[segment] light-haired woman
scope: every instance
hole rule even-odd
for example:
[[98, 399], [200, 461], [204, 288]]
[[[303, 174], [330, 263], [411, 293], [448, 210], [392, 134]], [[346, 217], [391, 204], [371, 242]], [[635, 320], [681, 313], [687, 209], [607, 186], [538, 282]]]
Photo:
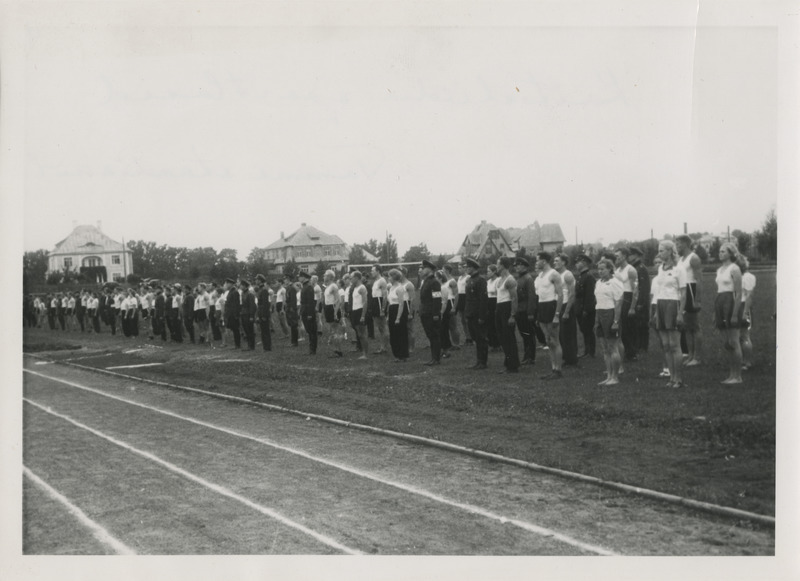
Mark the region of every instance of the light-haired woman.
[[388, 290], [387, 296], [388, 302], [388, 313], [387, 320], [388, 324], [391, 350], [397, 362], [405, 362], [409, 356], [407, 322], [408, 318], [407, 299], [407, 292], [402, 280], [402, 273], [397, 269], [391, 269], [388, 274], [391, 285]]
[[686, 274], [684, 269], [677, 267], [679, 256], [675, 244], [670, 240], [664, 240], [659, 243], [658, 250], [658, 256], [662, 262], [658, 269], [656, 281], [653, 286], [656, 290], [656, 307], [654, 311], [654, 325], [659, 335], [670, 377], [667, 387], [680, 388], [685, 386], [682, 377], [682, 355], [680, 343], [680, 329], [683, 324], [683, 316], [686, 305]]
[[717, 292], [714, 311], [715, 315], [715, 325], [723, 336], [725, 349], [728, 353], [729, 373], [727, 378], [720, 383], [729, 385], [742, 383], [741, 371], [742, 361], [742, 352], [740, 342], [740, 321], [739, 307], [742, 295], [742, 276], [741, 271], [737, 263], [739, 256], [737, 248], [729, 241], [721, 245], [719, 252], [719, 258], [722, 264], [718, 269], [716, 278]]
[[595, 326], [595, 333], [602, 343], [606, 370], [606, 379], [597, 385], [614, 385], [619, 383], [619, 371], [621, 360], [619, 351], [620, 331], [620, 321], [624, 289], [621, 281], [614, 276], [614, 263], [606, 257], [598, 262], [597, 267], [599, 278], [595, 286], [596, 309]]

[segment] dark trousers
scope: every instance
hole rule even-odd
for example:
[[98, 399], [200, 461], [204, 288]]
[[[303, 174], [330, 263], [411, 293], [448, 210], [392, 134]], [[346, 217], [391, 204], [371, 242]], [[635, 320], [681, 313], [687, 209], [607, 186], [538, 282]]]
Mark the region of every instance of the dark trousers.
[[508, 323], [511, 316], [511, 302], [498, 303], [496, 311], [496, 326], [504, 353], [504, 365], [508, 370], [515, 371], [519, 369], [519, 359], [517, 342], [514, 323]]
[[217, 341], [221, 341], [222, 336], [217, 315], [215, 306], [212, 305], [210, 308], [209, 315], [210, 326], [212, 334], [213, 340]]
[[630, 359], [635, 358], [637, 351], [637, 325], [635, 315], [630, 317], [629, 313], [632, 302], [632, 292], [625, 292], [623, 295], [621, 312], [620, 331], [620, 336], [625, 352], [625, 358]]
[[489, 347], [487, 331], [487, 321], [480, 323], [477, 317], [467, 317], [466, 319], [470, 335], [475, 343], [476, 345], [476, 355], [477, 363], [484, 365], [486, 365], [488, 361], [488, 347]]
[[128, 318], [129, 332], [131, 336], [139, 336], [139, 321], [137, 312], [134, 310], [132, 316], [131, 314]]
[[57, 316], [59, 325], [62, 331], [66, 330], [65, 329], [65, 316], [63, 312], [64, 311], [60, 312], [59, 312]]
[[56, 318], [54, 313], [49, 311], [48, 312], [48, 323], [49, 327], [52, 331], [56, 329]]
[[241, 340], [240, 321], [239, 317], [235, 316], [231, 316], [227, 319], [226, 323], [228, 327], [231, 331], [233, 335], [234, 340], [234, 344], [236, 348], [241, 348]]
[[286, 311], [286, 317], [287, 323], [289, 327], [290, 341], [291, 346], [298, 346], [299, 335], [298, 330], [298, 316], [296, 312]]
[[250, 316], [241, 316], [240, 319], [242, 332], [244, 333], [248, 347], [248, 349], [253, 350], [255, 349], [255, 324]]
[[172, 341], [179, 342], [179, 343], [183, 341], [182, 323], [179, 317], [175, 311], [168, 319], [169, 328]]
[[523, 341], [523, 360], [533, 363], [536, 358], [536, 342], [534, 332], [534, 327], [539, 328], [535, 322], [528, 319], [527, 312], [517, 312], [515, 316], [516, 324]]
[[128, 337], [131, 335], [130, 329], [130, 325], [129, 320], [126, 313], [121, 316], [121, 328], [123, 336]]
[[568, 318], [563, 316], [566, 311], [566, 305], [562, 305], [562, 312], [560, 317], [559, 334], [559, 340], [562, 350], [562, 355], [564, 364], [569, 365], [576, 365], [578, 361], [578, 351], [577, 322], [575, 318], [574, 305], [570, 308]]
[[272, 346], [271, 345], [270, 318], [269, 314], [264, 318], [259, 318], [260, 335], [261, 339], [262, 346], [265, 351], [271, 351]]
[[111, 328], [112, 335], [116, 334], [117, 325], [116, 312], [115, 310], [110, 310], [107, 316], [107, 323]]
[[374, 323], [373, 318], [370, 312], [369, 313], [369, 308], [366, 308], [364, 317], [367, 330], [367, 336], [370, 340], [375, 338], [374, 331]]
[[101, 332], [100, 328], [100, 324], [99, 315], [95, 315], [91, 317], [91, 320], [93, 328], [95, 333], [99, 333]]
[[488, 343], [490, 347], [495, 348], [500, 346], [495, 319], [497, 302], [495, 298], [488, 298], [488, 318], [486, 323]]
[[637, 350], [647, 352], [649, 348], [650, 327], [649, 322], [649, 313], [646, 309], [645, 311], [637, 311], [635, 319], [636, 319], [637, 341]]
[[441, 338], [442, 328], [440, 325], [440, 321], [433, 321], [433, 314], [421, 314], [420, 319], [424, 330], [430, 344], [431, 356], [433, 361], [440, 361], [441, 355]]
[[596, 337], [594, 329], [595, 319], [595, 311], [583, 312], [579, 318], [578, 316], [578, 323], [584, 342], [584, 353], [594, 358], [596, 349]]
[[79, 307], [76, 311], [76, 316], [81, 329], [81, 333], [85, 331], [85, 310]]
[[165, 320], [163, 317], [157, 316], [153, 316], [153, 332], [154, 336], [160, 336], [164, 342], [167, 338]]
[[450, 335], [450, 318], [453, 316], [451, 304], [448, 303], [445, 308], [445, 311], [442, 313], [440, 321], [440, 339], [439, 337], [440, 348], [445, 351], [449, 350], [452, 346], [452, 343]]
[[313, 313], [302, 315], [302, 320], [304, 328], [308, 336], [309, 346], [309, 354], [316, 354], [318, 339], [318, 328], [316, 312]]
[[397, 321], [397, 314], [399, 310], [399, 305], [390, 304], [388, 311], [388, 319], [389, 337], [392, 354], [398, 359], [406, 359], [409, 357], [408, 334], [408, 312], [405, 307], [398, 323]]
[[183, 320], [184, 326], [190, 339], [191, 343], [195, 343], [194, 323], [192, 315], [185, 315]]

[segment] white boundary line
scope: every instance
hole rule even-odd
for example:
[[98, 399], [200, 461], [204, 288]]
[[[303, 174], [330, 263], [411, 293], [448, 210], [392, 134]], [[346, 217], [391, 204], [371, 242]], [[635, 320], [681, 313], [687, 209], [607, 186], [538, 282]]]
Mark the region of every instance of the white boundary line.
[[93, 535], [98, 541], [114, 550], [117, 554], [126, 555], [136, 555], [135, 551], [117, 539], [107, 530], [99, 524], [87, 516], [81, 509], [76, 506], [64, 496], [23, 465], [23, 473], [35, 484], [43, 490], [53, 499], [60, 503], [75, 517], [85, 526], [90, 529]]
[[127, 365], [115, 366], [104, 368], [110, 370], [119, 369], [132, 368], [149, 367], [163, 365], [163, 362], [154, 362], [150, 363], [139, 364]]
[[45, 412], [68, 422], [118, 446], [163, 466], [168, 469], [221, 495], [237, 501], [255, 510], [305, 534], [312, 537], [324, 544], [348, 554], [363, 554], [363, 553], [345, 546], [331, 538], [310, 529], [285, 517], [272, 509], [256, 503], [224, 487], [208, 481], [160, 458], [153, 454], [136, 448], [55, 411], [48, 407], [27, 398], [23, 397], [23, 401], [40, 409]]
[[[337, 418], [316, 414], [236, 396], [121, 373], [61, 360], [56, 362], [83, 370], [167, 388], [203, 394], [218, 399], [233, 401], [274, 411], [311, 418], [324, 422], [390, 437], [406, 441], [512, 465], [539, 472], [555, 475], [566, 479], [575, 480], [656, 500], [730, 518], [743, 519], [775, 528], [775, 517], [715, 504], [641, 487], [608, 480], [580, 473], [534, 463], [473, 448], [469, 448], [448, 442], [348, 421]], [[22, 355], [41, 360], [41, 356], [31, 353], [23, 353]]]
[[253, 441], [351, 474], [413, 494], [505, 524], [512, 524], [522, 529], [548, 538], [552, 538], [580, 549], [600, 555], [610, 556], [619, 554], [604, 548], [583, 542], [561, 533], [531, 523], [502, 516], [474, 505], [463, 503], [443, 497], [423, 489], [388, 480], [376, 475], [292, 448], [264, 439], [175, 413], [152, 406], [133, 401], [66, 380], [42, 374], [25, 368], [25, 372], [115, 400], [152, 411], [230, 435]]

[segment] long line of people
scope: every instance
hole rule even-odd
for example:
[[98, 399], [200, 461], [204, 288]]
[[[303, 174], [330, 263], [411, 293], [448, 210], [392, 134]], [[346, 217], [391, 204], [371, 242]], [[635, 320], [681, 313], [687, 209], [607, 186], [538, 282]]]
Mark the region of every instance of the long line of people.
[[[341, 359], [354, 343], [360, 359], [391, 352], [396, 362], [407, 362], [415, 350], [414, 320], [419, 320], [429, 341], [430, 358], [425, 365], [438, 365], [456, 350], [474, 346], [476, 358], [471, 370], [487, 369], [489, 352], [503, 352], [502, 373], [519, 373], [520, 367], [536, 365], [537, 344], [549, 354], [549, 369], [540, 378], [553, 381], [564, 377], [564, 366], [578, 366], [579, 359], [596, 357], [596, 338], [600, 339], [606, 375], [599, 385], [616, 385], [627, 366], [648, 350], [651, 329], [655, 330], [664, 355], [663, 377], [670, 377], [666, 387], [685, 387], [685, 369], [701, 364], [702, 328], [698, 319], [704, 302], [700, 283], [703, 269], [687, 235], [659, 242], [656, 274], [652, 281], [638, 248], [619, 248], [594, 262], [588, 255], [578, 255], [573, 273], [567, 254], [537, 253], [533, 273], [527, 257], [502, 258], [487, 267], [485, 277], [478, 261], [468, 257], [455, 269], [450, 263], [441, 268], [427, 260], [422, 262], [417, 286], [409, 279], [406, 268], [385, 270], [377, 263], [366, 273], [351, 271], [337, 280], [334, 271], [326, 271], [321, 285], [316, 277], [301, 271], [296, 280], [286, 276], [271, 285], [263, 275], [256, 275], [254, 284], [243, 278], [191, 285], [149, 282], [127, 289], [111, 284], [100, 289], [25, 298], [23, 309], [25, 326], [49, 327], [52, 331], [102, 333], [101, 323], [111, 335], [159, 337], [163, 342], [202, 344], [211, 348], [257, 348], [256, 323], [262, 349], [272, 351], [272, 335], [279, 331], [293, 348], [307, 341], [309, 354], [316, 355], [320, 337], [325, 339], [330, 357]], [[752, 366], [751, 311], [755, 278], [748, 270], [747, 261], [732, 244], [721, 245], [713, 320], [723, 336], [730, 372], [723, 384], [742, 383], [742, 370]], [[583, 353], [578, 355], [578, 330], [582, 337]], [[524, 348], [520, 360], [517, 332]]]

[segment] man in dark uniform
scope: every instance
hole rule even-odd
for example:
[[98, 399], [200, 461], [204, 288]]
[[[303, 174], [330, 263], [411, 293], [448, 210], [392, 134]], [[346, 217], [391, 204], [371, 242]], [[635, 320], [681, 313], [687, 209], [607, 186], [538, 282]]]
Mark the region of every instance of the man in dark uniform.
[[536, 339], [534, 333], [534, 326], [536, 322], [536, 298], [534, 280], [528, 272], [529, 264], [525, 258], [519, 256], [514, 263], [517, 275], [517, 310], [515, 314], [515, 321], [523, 340], [524, 351], [521, 365], [534, 365], [536, 357]]
[[300, 314], [303, 326], [308, 336], [309, 344], [309, 354], [316, 355], [318, 335], [317, 315], [315, 294], [313, 285], [309, 284], [310, 276], [307, 272], [300, 271], [299, 276], [302, 286], [300, 294]]
[[269, 295], [269, 290], [266, 283], [266, 279], [264, 275], [258, 274], [256, 277], [258, 287], [257, 300], [257, 309], [259, 326], [262, 346], [264, 351], [271, 351], [271, 333], [270, 329], [271, 313], [271, 305]]
[[442, 305], [441, 285], [434, 275], [436, 268], [434, 264], [427, 260], [423, 260], [420, 275], [422, 281], [419, 296], [420, 305], [419, 309], [420, 319], [427, 337], [430, 343], [431, 360], [424, 365], [440, 365], [441, 354], [440, 331], [440, 321]]
[[165, 321], [166, 319], [166, 300], [161, 286], [157, 286], [155, 292], [152, 325], [153, 323], [153, 331], [154, 335], [159, 335], [165, 343], [167, 338]]
[[639, 351], [647, 352], [649, 347], [649, 341], [650, 329], [649, 325], [650, 313], [650, 299], [651, 283], [649, 273], [643, 262], [643, 254], [642, 250], [636, 247], [630, 247], [629, 263], [636, 269], [638, 282], [638, 290], [637, 301], [635, 307], [635, 321], [637, 336], [637, 347]]
[[286, 293], [284, 307], [287, 323], [290, 329], [290, 345], [294, 347], [298, 347], [298, 341], [299, 337], [298, 330], [298, 324], [297, 291], [290, 277], [284, 277], [284, 282]]
[[[249, 351], [255, 350], [255, 331], [254, 327], [257, 310], [254, 294], [250, 292], [250, 284], [248, 280], [244, 279], [240, 279], [241, 300], [240, 317], [242, 329], [246, 337]], [[234, 289], [233, 293], [238, 294]]]
[[179, 343], [183, 343], [183, 335], [181, 317], [181, 284], [175, 284], [170, 290], [170, 294], [164, 301], [168, 300], [166, 305], [167, 309], [168, 324], [170, 325], [171, 340]]
[[587, 255], [581, 254], [576, 259], [576, 265], [578, 272], [576, 279], [574, 307], [575, 316], [584, 341], [584, 352], [580, 357], [595, 357], [596, 339], [594, 330], [595, 320], [595, 278], [589, 271], [592, 261]]
[[227, 292], [224, 310], [225, 325], [231, 330], [234, 338], [234, 345], [237, 350], [241, 347], [240, 317], [241, 307], [241, 300], [239, 291], [235, 286], [235, 280], [228, 278], [225, 281], [225, 288]]
[[194, 327], [195, 320], [194, 309], [195, 295], [189, 285], [184, 285], [183, 299], [182, 304], [183, 325], [189, 336], [191, 343], [195, 344], [195, 336]]
[[464, 313], [468, 328], [469, 334], [476, 346], [476, 353], [477, 357], [476, 364], [469, 369], [478, 370], [486, 369], [488, 360], [488, 342], [487, 329], [488, 303], [487, 282], [479, 273], [480, 264], [470, 257], [465, 260], [466, 271], [469, 276], [466, 282], [465, 293], [465, 309]]
[[116, 314], [114, 308], [114, 297], [111, 287], [106, 287], [105, 301], [100, 304], [104, 314], [106, 325], [111, 327], [112, 336], [116, 334]]

